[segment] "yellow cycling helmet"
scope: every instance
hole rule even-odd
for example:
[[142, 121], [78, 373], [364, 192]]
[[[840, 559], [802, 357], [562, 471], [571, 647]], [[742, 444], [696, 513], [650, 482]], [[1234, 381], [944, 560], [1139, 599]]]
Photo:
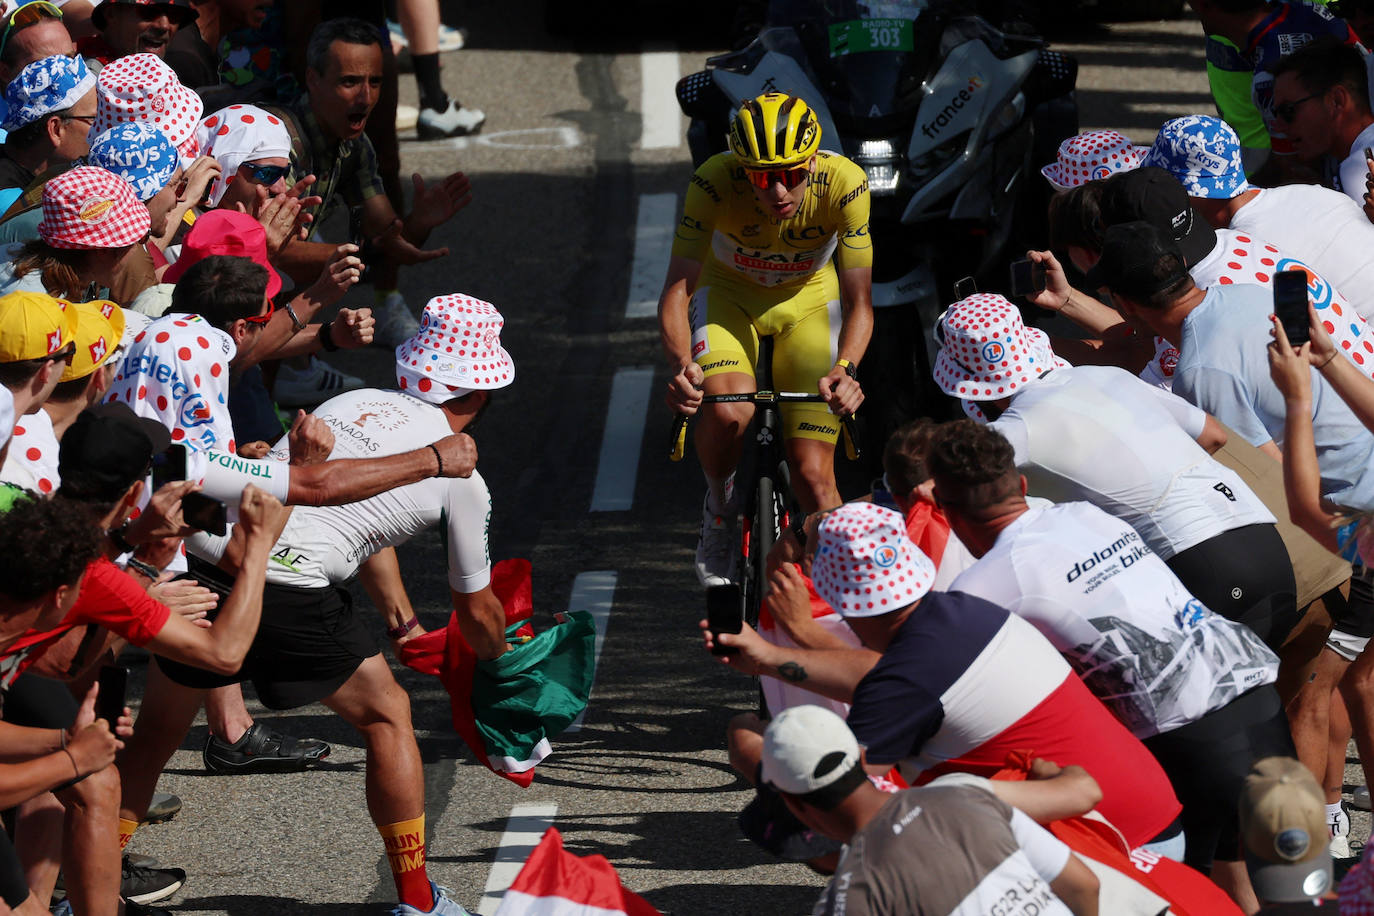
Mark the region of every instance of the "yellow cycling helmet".
[[786, 169], [804, 165], [819, 148], [821, 131], [817, 115], [801, 98], [778, 92], [768, 92], [741, 103], [729, 130], [729, 147], [744, 167], [751, 169]]

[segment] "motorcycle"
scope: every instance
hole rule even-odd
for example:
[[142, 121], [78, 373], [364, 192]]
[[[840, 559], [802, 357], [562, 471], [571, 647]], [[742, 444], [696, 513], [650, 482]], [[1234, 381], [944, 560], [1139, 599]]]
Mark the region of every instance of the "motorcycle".
[[1061, 140], [1077, 132], [1076, 61], [1046, 48], [1041, 38], [995, 27], [958, 0], [771, 0], [761, 31], [744, 49], [709, 58], [704, 70], [685, 76], [677, 85], [678, 104], [691, 121], [687, 137], [695, 166], [725, 148], [728, 126], [740, 102], [771, 90], [805, 98], [821, 122], [822, 147], [845, 155], [867, 172], [873, 237], [875, 330], [864, 362], [865, 414], [864, 451], [876, 461], [891, 430], [916, 415], [949, 416], [951, 403], [934, 387], [929, 368], [934, 345], [930, 332], [957, 279], [970, 275], [1000, 289], [1014, 244], [1042, 243], [1049, 187], [1030, 170], [1053, 160]]

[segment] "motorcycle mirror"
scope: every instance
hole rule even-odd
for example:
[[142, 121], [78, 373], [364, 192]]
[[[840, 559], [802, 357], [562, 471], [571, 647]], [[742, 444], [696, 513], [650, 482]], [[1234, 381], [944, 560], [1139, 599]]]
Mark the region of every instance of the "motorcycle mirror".
[[953, 287], [954, 301], [959, 301], [977, 293], [978, 291], [975, 278], [971, 276], [968, 276], [956, 281]]

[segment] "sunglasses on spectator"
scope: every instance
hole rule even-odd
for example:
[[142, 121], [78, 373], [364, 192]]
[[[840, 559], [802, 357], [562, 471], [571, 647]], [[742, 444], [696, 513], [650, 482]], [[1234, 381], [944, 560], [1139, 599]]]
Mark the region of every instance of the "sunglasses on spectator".
[[281, 179], [288, 173], [290, 166], [272, 165], [254, 165], [246, 162], [244, 167], [249, 170], [248, 177], [252, 182], [266, 186], [271, 186]]
[[60, 9], [52, 3], [45, 0], [36, 0], [16, 8], [7, 19], [3, 32], [0, 36], [0, 53], [2, 53], [13, 31], [33, 24], [45, 18], [61, 19], [63, 15]]
[[75, 341], [71, 341], [65, 348], [50, 355], [44, 359], [60, 361], [70, 366], [74, 360], [76, 349]]
[[261, 315], [245, 317], [243, 320], [251, 324], [265, 326], [271, 319], [275, 311], [275, 305], [269, 298], [267, 311]]
[[1303, 103], [1309, 100], [1323, 96], [1326, 92], [1318, 92], [1293, 101], [1274, 106], [1274, 113], [1277, 118], [1285, 122], [1291, 122], [1295, 115], [1298, 107]]
[[765, 190], [780, 182], [787, 190], [793, 189], [806, 181], [810, 173], [809, 167], [804, 166], [798, 168], [783, 170], [756, 170], [746, 169], [745, 174], [749, 182], [755, 187]]

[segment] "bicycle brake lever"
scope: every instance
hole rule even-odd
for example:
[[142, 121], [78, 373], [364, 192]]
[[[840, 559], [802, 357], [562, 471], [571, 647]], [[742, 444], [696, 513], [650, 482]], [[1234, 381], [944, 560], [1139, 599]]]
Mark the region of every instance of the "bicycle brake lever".
[[842, 427], [842, 434], [847, 460], [856, 461], [861, 455], [861, 450], [858, 444], [855, 427], [855, 414], [841, 417]]
[[677, 462], [684, 458], [686, 432], [689, 416], [685, 414], [677, 414], [674, 423], [671, 439], [670, 460]]

